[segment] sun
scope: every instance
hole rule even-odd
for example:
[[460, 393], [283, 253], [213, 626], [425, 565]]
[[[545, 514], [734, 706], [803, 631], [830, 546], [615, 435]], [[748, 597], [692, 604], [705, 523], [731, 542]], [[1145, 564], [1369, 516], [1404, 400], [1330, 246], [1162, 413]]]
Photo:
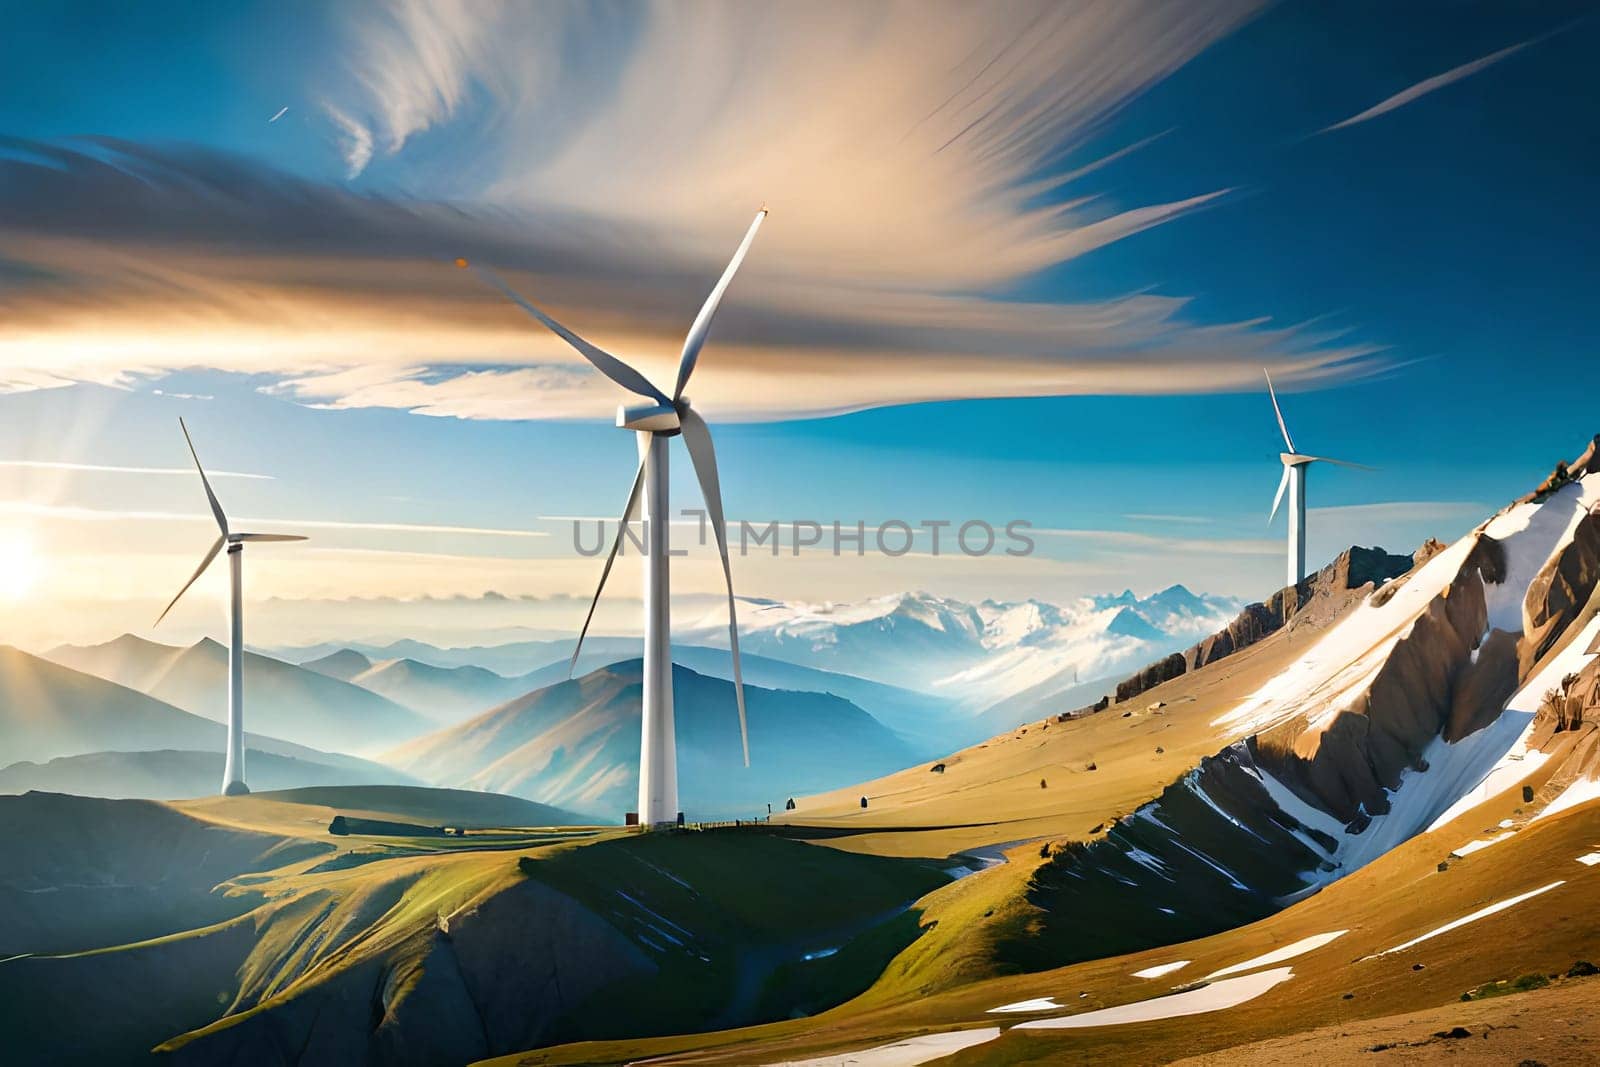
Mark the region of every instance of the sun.
[[43, 570], [43, 560], [36, 550], [32, 538], [24, 533], [0, 530], [0, 602], [19, 602], [27, 597], [36, 584]]

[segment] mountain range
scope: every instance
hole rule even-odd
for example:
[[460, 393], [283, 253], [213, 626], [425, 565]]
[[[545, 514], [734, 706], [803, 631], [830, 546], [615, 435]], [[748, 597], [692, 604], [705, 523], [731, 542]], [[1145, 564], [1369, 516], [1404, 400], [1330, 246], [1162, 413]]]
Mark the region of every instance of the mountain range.
[[[226, 727], [129, 688], [5, 646], [0, 650], [0, 793], [44, 789], [101, 796], [166, 797], [202, 795], [214, 791], [220, 782]], [[261, 770], [267, 782], [307, 785], [331, 781], [382, 783], [412, 781], [403, 773], [347, 755], [325, 752], [255, 733], [245, 735], [251, 771]]]
[[[316, 748], [360, 754], [375, 752], [431, 730], [436, 724], [418, 713], [366, 688], [254, 652], [246, 652], [244, 663], [248, 721], [286, 739]], [[204, 718], [226, 721], [227, 648], [208, 638], [187, 647], [168, 646], [125, 634], [110, 642], [89, 646], [60, 646], [47, 654], [53, 662], [124, 685]]]
[[[908, 593], [843, 604], [741, 599], [739, 614], [745, 677], [757, 685], [838, 693], [916, 743], [937, 750], [963, 744], [1036, 717], [1098, 696], [1118, 674], [1153, 657], [1176, 651], [1225, 627], [1244, 604], [1235, 598], [1198, 594], [1178, 584], [1141, 599], [1130, 591], [1057, 605], [1038, 600], [970, 603], [923, 593]], [[359, 642], [278, 650], [279, 656], [376, 691], [439, 720], [439, 712], [423, 709], [429, 695], [450, 687], [458, 696], [434, 696], [433, 708], [452, 707], [459, 713], [487, 695], [520, 693], [565, 678], [574, 641], [565, 639], [446, 649], [409, 639], [378, 646]], [[702, 674], [731, 678], [724, 621], [716, 614], [679, 632], [673, 660]], [[580, 673], [641, 654], [638, 637], [602, 636], [588, 638], [577, 668]]]
[[306, 669], [369, 690], [423, 716], [435, 724], [452, 724], [538, 686], [538, 682], [530, 676], [506, 677], [485, 668], [468, 664], [448, 668], [409, 657], [373, 660], [363, 653], [347, 647], [300, 665]]
[[[534, 691], [461, 724], [412, 741], [385, 754], [385, 762], [436, 784], [501, 792], [588, 813], [613, 822], [635, 807], [640, 740], [641, 661], [630, 660]], [[915, 758], [906, 742], [853, 703], [832, 694], [772, 690], [746, 684], [752, 766], [743, 765], [732, 684], [675, 665], [673, 690], [681, 803], [692, 819], [763, 815], [768, 804], [781, 811], [787, 797], [888, 771]]]
[[[1244, 605], [1236, 598], [1194, 594], [1180, 584], [1141, 599], [1132, 593], [1082, 598], [1062, 606], [1038, 600], [971, 603], [921, 592], [872, 598], [848, 604], [752, 601], [740, 611], [740, 647], [756, 653], [938, 695], [975, 715], [1029, 692], [1032, 705], [1018, 710], [1019, 722], [1069, 688], [1112, 676], [1151, 657], [1178, 649], [1220, 628]], [[715, 642], [715, 619], [702, 626], [708, 643]]]

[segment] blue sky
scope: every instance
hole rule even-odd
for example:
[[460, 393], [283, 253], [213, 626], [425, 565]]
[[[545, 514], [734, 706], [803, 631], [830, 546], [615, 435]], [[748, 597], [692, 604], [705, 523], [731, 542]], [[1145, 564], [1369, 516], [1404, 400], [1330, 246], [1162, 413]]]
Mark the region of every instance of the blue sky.
[[[3, 466], [6, 461], [181, 467], [180, 413], [209, 466], [272, 477], [218, 482], [234, 512], [324, 523], [307, 555], [266, 557], [251, 578], [266, 633], [418, 627], [419, 611], [345, 623], [340, 600], [505, 593], [551, 599], [482, 625], [563, 629], [594, 573], [556, 516], [614, 515], [626, 490], [634, 444], [608, 423], [616, 394], [495, 296], [440, 265], [459, 251], [503, 267], [572, 325], [663, 376], [689, 319], [759, 202], [774, 211], [725, 305], [693, 392], [715, 424], [728, 514], [760, 520], [1014, 519], [1093, 534], [1043, 536], [1035, 560], [755, 560], [736, 568], [742, 594], [841, 599], [919, 586], [969, 599], [1071, 596], [1169, 584], [1258, 598], [1280, 583], [1282, 522], [1266, 525], [1280, 446], [1257, 368], [1272, 365], [1299, 446], [1381, 469], [1313, 471], [1313, 561], [1355, 542], [1408, 550], [1425, 536], [1455, 537], [1581, 447], [1596, 427], [1578, 377], [1592, 346], [1598, 103], [1588, 69], [1600, 28], [1580, 4], [1127, 5], [1093, 17], [1059, 6], [992, 19], [963, 8], [901, 47], [906, 10], [829, 8], [784, 32], [789, 51], [762, 58], [772, 28], [739, 7], [550, 6], [498, 24], [397, 5], [42, 5], [12, 13], [0, 60], [0, 274], [0, 553], [39, 572], [11, 605], [38, 620], [34, 644], [141, 626], [206, 546], [198, 489], [184, 477]], [[1319, 133], [1427, 80], [1520, 43], [1525, 47], [1370, 119]], [[698, 558], [677, 583], [690, 602], [715, 590], [715, 570]], [[370, 523], [503, 529], [506, 535], [371, 528]], [[175, 625], [196, 633], [216, 622], [205, 604]], [[629, 578], [620, 579], [615, 627], [628, 627]], [[698, 502], [681, 458], [674, 500]], [[701, 77], [664, 78], [688, 54]], [[194, 512], [198, 525], [147, 516]], [[84, 518], [84, 508], [145, 518]]]

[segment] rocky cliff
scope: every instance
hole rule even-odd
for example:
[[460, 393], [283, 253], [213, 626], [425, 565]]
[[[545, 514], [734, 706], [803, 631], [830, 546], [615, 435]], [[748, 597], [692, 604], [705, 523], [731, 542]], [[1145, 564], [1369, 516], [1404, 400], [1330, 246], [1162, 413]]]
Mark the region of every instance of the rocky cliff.
[[[1353, 600], [1365, 596], [1374, 588], [1409, 571], [1414, 566], [1415, 556], [1392, 554], [1380, 548], [1351, 547], [1322, 569], [1293, 586], [1281, 588], [1264, 602], [1249, 604], [1224, 628], [1186, 650], [1153, 663], [1116, 685], [1116, 702], [1125, 702], [1162, 683], [1242, 650], [1300, 618], [1309, 625], [1323, 624], [1341, 612]], [[1419, 550], [1418, 556], [1439, 543], [1430, 541]]]
[[[1319, 596], [1356, 598], [1330, 626], [1317, 625], [1299, 657], [1215, 720], [1219, 751], [1091, 843], [1054, 847], [1029, 882], [1029, 900], [1040, 909], [1039, 928], [1093, 942], [1102, 928], [1121, 930], [1118, 951], [1156, 942], [1101, 919], [1106, 908], [1147, 917], [1166, 935], [1191, 937], [1264, 915], [1358, 868], [1461, 811], [1493, 775], [1560, 760], [1549, 793], [1600, 775], [1600, 478], [1594, 443], [1580, 457], [1452, 545], [1424, 544], [1415, 567], [1362, 596], [1394, 557], [1365, 560], [1353, 552], [1319, 574], [1309, 592], [1298, 586], [1244, 612], [1235, 624], [1245, 636], [1312, 618]], [[1236, 639], [1231, 628], [1196, 647], [1220, 652]]]

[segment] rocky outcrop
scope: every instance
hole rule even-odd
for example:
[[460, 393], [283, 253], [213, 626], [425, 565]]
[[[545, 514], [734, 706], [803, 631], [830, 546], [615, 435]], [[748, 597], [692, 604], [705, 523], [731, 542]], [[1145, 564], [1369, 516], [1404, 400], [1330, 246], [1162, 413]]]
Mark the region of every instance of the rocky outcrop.
[[1558, 462], [1550, 475], [1533, 491], [1517, 499], [1516, 503], [1541, 502], [1562, 487], [1595, 471], [1597, 467], [1597, 456], [1600, 452], [1600, 435], [1596, 435], [1572, 463]]
[[1571, 540], [1545, 564], [1530, 584], [1523, 606], [1523, 623], [1522, 672], [1526, 674], [1535, 662], [1549, 650], [1589, 600], [1600, 577], [1600, 514], [1592, 511], [1579, 521]]
[[1600, 469], [1597, 465], [1597, 457], [1600, 457], [1600, 435], [1596, 435], [1589, 443], [1581, 454], [1568, 465], [1569, 472], [1575, 477], [1581, 477]]
[[1262, 603], [1255, 603], [1247, 606], [1222, 630], [1203, 640], [1192, 648], [1186, 657], [1190, 669], [1198, 669], [1252, 645], [1281, 627], [1284, 621], [1280, 612]]
[[1485, 584], [1504, 581], [1506, 564], [1503, 547], [1491, 537], [1481, 536], [1450, 586], [1430, 603], [1396, 643], [1368, 686], [1319, 731], [1300, 718], [1257, 739], [1264, 765], [1293, 790], [1346, 823], [1359, 824], [1363, 818], [1389, 811], [1388, 791], [1397, 789], [1404, 770], [1426, 770], [1422, 752], [1437, 737], [1462, 736], [1496, 714], [1516, 688], [1518, 677], [1513, 634], [1478, 648], [1488, 622]]
[[1447, 547], [1443, 542], [1431, 537], [1424, 541], [1413, 554], [1413, 568], [1419, 568]]
[[1186, 669], [1186, 661], [1184, 653], [1173, 653], [1145, 667], [1138, 673], [1117, 686], [1116, 701], [1121, 702], [1172, 678], [1182, 675]]
[[1365, 595], [1370, 589], [1403, 574], [1413, 567], [1413, 557], [1389, 553], [1380, 548], [1351, 547], [1322, 569], [1293, 586], [1283, 587], [1264, 602], [1247, 605], [1226, 627], [1185, 651], [1160, 659], [1117, 685], [1116, 702], [1124, 702], [1159, 684], [1205, 666], [1245, 648], [1280, 629], [1312, 608], [1317, 621], [1325, 621], [1344, 609], [1353, 597]]

